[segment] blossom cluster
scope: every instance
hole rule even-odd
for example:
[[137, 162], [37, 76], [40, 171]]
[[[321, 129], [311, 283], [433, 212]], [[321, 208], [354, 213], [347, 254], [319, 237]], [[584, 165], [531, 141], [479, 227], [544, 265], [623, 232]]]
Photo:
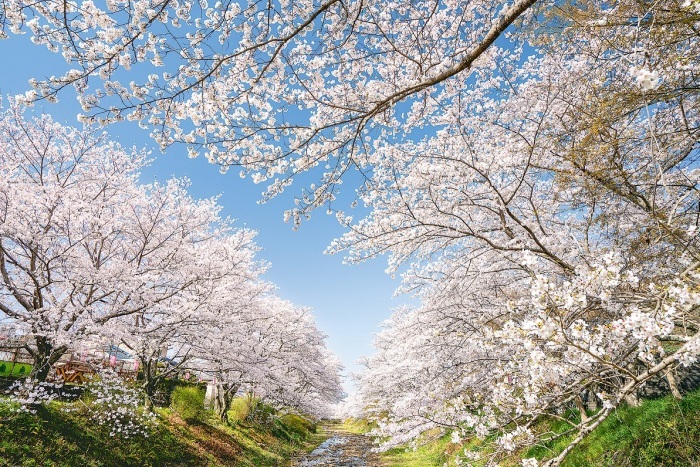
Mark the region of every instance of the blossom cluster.
[[108, 426], [110, 430], [109, 436], [118, 436], [126, 438], [137, 436], [149, 437], [149, 426], [152, 425], [156, 417], [155, 413], [144, 409], [143, 405], [144, 397], [143, 391], [129, 385], [117, 373], [110, 369], [101, 370], [96, 378], [86, 386], [87, 397], [85, 402], [81, 402], [92, 420], [99, 424]]
[[30, 377], [15, 381], [6, 391], [9, 396], [8, 401], [16, 406], [15, 410], [21, 412], [36, 413], [36, 408], [41, 405], [49, 403], [59, 397], [60, 390], [63, 386], [62, 382], [40, 382]]

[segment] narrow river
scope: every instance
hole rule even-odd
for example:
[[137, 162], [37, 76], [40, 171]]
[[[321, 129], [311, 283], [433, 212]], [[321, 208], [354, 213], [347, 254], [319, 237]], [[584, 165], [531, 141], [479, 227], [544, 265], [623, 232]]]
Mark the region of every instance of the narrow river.
[[370, 438], [359, 434], [350, 433], [341, 429], [339, 424], [333, 423], [324, 426], [325, 431], [330, 433], [330, 437], [310, 453], [295, 460], [292, 465], [296, 467], [319, 467], [323, 466], [354, 467], [379, 467], [383, 466], [376, 454], [371, 452], [372, 442]]

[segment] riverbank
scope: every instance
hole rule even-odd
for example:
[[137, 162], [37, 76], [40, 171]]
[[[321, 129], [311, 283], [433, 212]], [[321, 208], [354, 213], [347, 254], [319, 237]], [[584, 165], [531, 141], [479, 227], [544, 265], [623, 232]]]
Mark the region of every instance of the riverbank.
[[[568, 467], [591, 465], [603, 467], [619, 467], [628, 466], [643, 467], [700, 465], [700, 389], [689, 393], [680, 401], [671, 396], [643, 401], [639, 407], [620, 407], [582, 442], [571, 451], [562, 465]], [[437, 429], [427, 433], [412, 447], [395, 448], [381, 454], [382, 465], [389, 467], [409, 467], [454, 466], [459, 465], [458, 458], [468, 451], [482, 454], [482, 458], [489, 459], [495, 436], [480, 440], [474, 436], [453, 444], [449, 432]], [[575, 432], [549, 443], [513, 452], [510, 456], [490, 460], [504, 467], [522, 466], [522, 459], [535, 457], [540, 463], [561, 453]], [[543, 433], [561, 434], [571, 428], [567, 421], [535, 425], [533, 429]], [[368, 432], [371, 428], [365, 421], [355, 420], [344, 423], [358, 432]], [[473, 461], [470, 465], [485, 466], [487, 461]]]
[[225, 424], [211, 417], [196, 421], [186, 421], [169, 409], [157, 409], [157, 422], [150, 428], [148, 437], [134, 436], [110, 436], [110, 427], [97, 424], [78, 411], [66, 412], [64, 404], [55, 402], [45, 407], [39, 407], [36, 413], [14, 413], [0, 407], [0, 466], [33, 465], [49, 465], [111, 467], [178, 465], [187, 466], [271, 466], [285, 465], [296, 454], [310, 451], [326, 437], [313, 422], [294, 414], [278, 415], [263, 421], [236, 419], [236, 413], [230, 413], [233, 422]]

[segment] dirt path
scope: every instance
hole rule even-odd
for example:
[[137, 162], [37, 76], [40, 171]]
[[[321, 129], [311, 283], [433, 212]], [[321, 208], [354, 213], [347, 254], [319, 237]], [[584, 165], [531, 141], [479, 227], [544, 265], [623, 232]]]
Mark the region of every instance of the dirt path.
[[383, 465], [376, 454], [371, 452], [372, 444], [371, 439], [360, 434], [350, 433], [342, 429], [339, 423], [333, 422], [324, 425], [324, 430], [331, 436], [310, 453], [293, 461], [291, 466], [300, 467], [320, 467], [324, 466], [345, 467], [382, 467]]

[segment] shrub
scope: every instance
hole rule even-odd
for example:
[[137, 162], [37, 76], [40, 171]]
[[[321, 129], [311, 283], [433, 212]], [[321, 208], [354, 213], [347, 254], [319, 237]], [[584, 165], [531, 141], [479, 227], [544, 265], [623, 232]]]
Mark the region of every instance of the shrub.
[[249, 412], [246, 418], [247, 421], [264, 426], [270, 426], [275, 422], [277, 411], [273, 406], [263, 402], [258, 399], [249, 400]]
[[287, 414], [280, 417], [276, 420], [272, 429], [272, 434], [279, 438], [299, 443], [305, 440], [312, 433], [316, 433], [316, 426], [313, 422], [295, 414]]
[[237, 422], [244, 421], [248, 416], [250, 411], [250, 407], [248, 397], [236, 397], [232, 400], [229, 412], [229, 422]]
[[159, 401], [160, 406], [170, 406], [172, 401], [172, 394], [175, 389], [179, 387], [192, 387], [196, 389], [202, 389], [205, 387], [200, 383], [192, 382], [180, 379], [164, 378], [159, 381], [157, 386], [157, 390], [160, 395], [160, 401]]
[[191, 421], [202, 420], [205, 416], [206, 412], [204, 406], [205, 393], [200, 388], [189, 386], [178, 386], [173, 391], [171, 395], [171, 407], [183, 420]]
[[280, 417], [280, 421], [286, 426], [287, 430], [298, 434], [299, 436], [304, 437], [309, 433], [316, 433], [318, 427], [312, 421], [296, 414], [290, 413]]

